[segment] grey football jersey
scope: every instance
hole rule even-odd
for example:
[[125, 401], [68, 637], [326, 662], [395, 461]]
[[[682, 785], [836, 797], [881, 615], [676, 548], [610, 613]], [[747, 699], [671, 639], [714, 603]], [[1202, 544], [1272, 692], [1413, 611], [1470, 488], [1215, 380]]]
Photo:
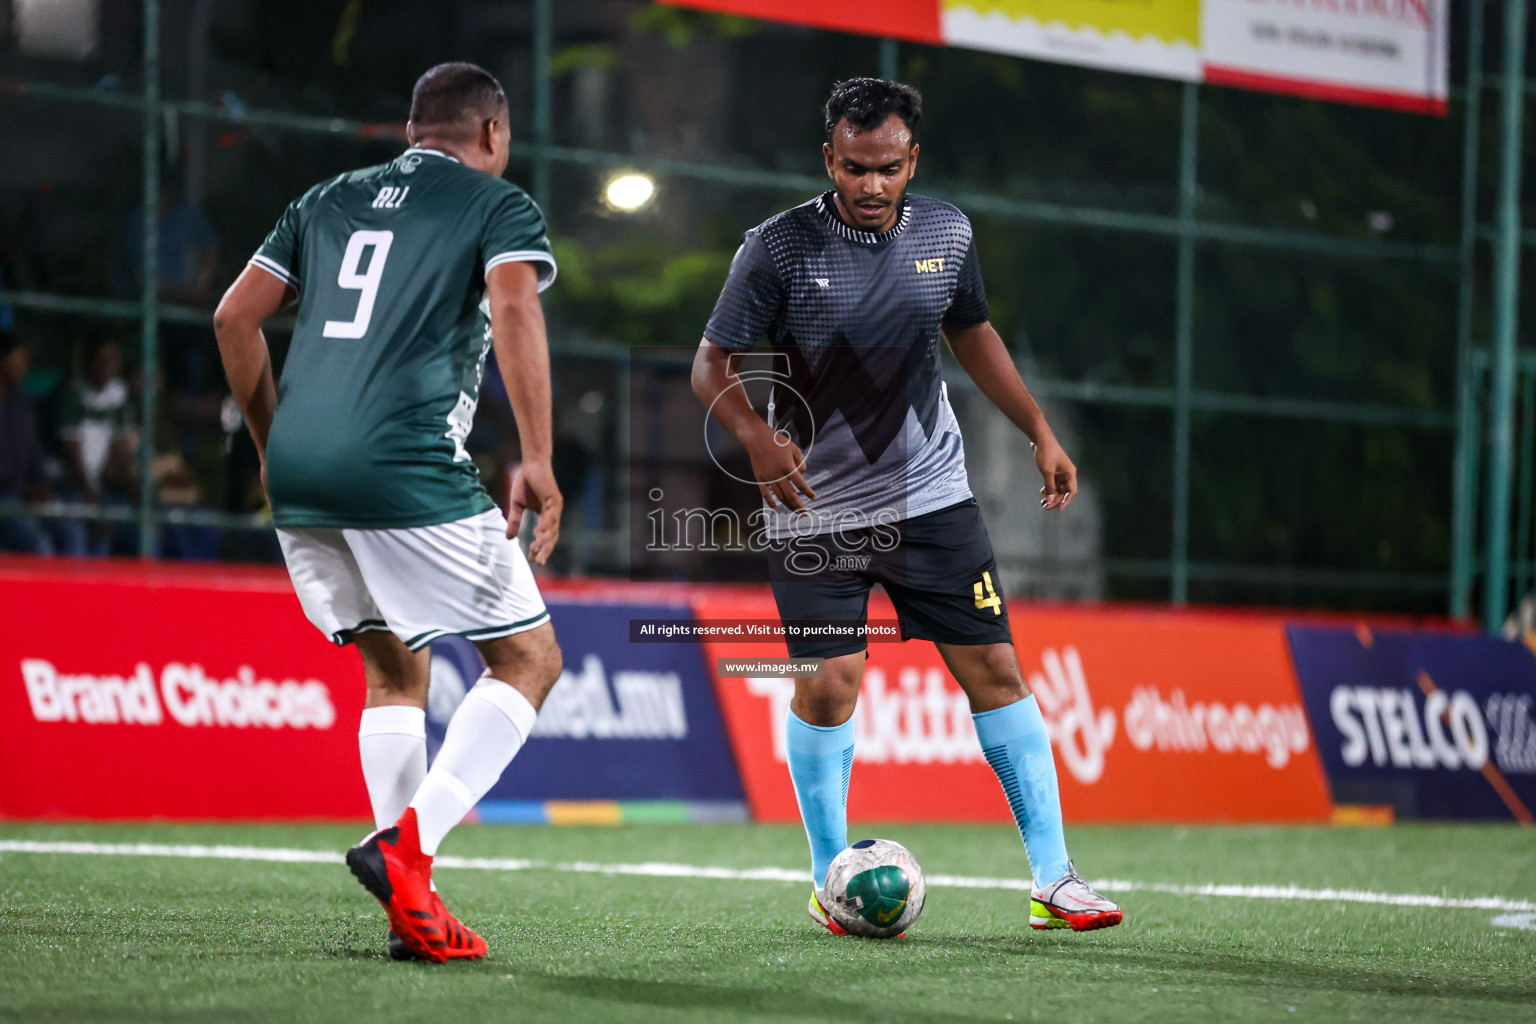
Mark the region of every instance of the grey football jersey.
[[806, 502], [814, 519], [793, 522], [782, 508], [768, 515], [769, 535], [776, 538], [903, 520], [954, 504], [970, 496], [962, 439], [943, 384], [940, 351], [942, 326], [970, 327], [990, 319], [969, 219], [954, 206], [928, 197], [908, 194], [893, 228], [879, 234], [853, 229], [839, 218], [830, 192], [774, 217], [746, 234], [705, 331], [706, 340], [730, 351], [747, 351], [765, 335], [788, 368], [788, 380], [775, 380], [769, 416], [770, 425], [785, 432], [806, 454], [805, 477], [819, 498]]

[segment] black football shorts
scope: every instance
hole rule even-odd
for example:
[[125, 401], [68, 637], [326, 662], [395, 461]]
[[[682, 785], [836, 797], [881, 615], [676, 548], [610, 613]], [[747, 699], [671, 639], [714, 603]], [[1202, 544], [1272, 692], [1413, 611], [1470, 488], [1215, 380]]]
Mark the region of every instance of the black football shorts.
[[[876, 582], [883, 585], [897, 612], [903, 638], [962, 645], [1012, 643], [1007, 610], [990, 541], [974, 497], [957, 504], [899, 522], [770, 543], [768, 550], [770, 578], [781, 619], [787, 624], [860, 623], [867, 621], [869, 591]], [[868, 645], [862, 637], [842, 639], [790, 639], [786, 642], [791, 657], [832, 657], [860, 652]]]

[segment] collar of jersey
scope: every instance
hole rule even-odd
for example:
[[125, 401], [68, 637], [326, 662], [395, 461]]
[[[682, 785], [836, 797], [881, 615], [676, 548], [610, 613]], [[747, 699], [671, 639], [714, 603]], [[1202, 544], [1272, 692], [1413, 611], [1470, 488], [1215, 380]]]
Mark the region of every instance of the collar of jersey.
[[460, 162], [457, 158], [438, 150], [421, 147], [412, 147], [407, 149], [403, 155], [416, 154], [428, 154], [444, 158], [456, 163]]
[[837, 213], [834, 207], [834, 192], [828, 191], [817, 198], [817, 208], [829, 225], [838, 233], [848, 240], [865, 244], [878, 244], [889, 240], [900, 234], [907, 226], [910, 220], [911, 210], [909, 198], [904, 195], [899, 216], [896, 223], [884, 232], [872, 232], [856, 229], [846, 224]]

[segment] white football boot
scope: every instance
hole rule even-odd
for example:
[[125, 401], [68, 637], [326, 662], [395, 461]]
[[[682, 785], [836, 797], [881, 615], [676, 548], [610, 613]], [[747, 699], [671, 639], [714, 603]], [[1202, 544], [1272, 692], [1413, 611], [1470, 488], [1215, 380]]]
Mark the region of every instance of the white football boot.
[[1123, 913], [1118, 906], [1095, 892], [1078, 876], [1074, 868], [1069, 868], [1068, 873], [1050, 884], [1033, 891], [1030, 904], [1030, 926], [1035, 929], [1047, 929], [1069, 927], [1076, 932], [1115, 926], [1123, 921]]
[[815, 922], [835, 935], [844, 936], [850, 934], [829, 914], [824, 905], [824, 892], [813, 887], [807, 908], [809, 915]]

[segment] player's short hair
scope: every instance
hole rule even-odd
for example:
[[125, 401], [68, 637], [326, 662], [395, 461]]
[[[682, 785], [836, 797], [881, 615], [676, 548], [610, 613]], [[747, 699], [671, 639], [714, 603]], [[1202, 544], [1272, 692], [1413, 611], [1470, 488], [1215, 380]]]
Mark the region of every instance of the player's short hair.
[[500, 116], [508, 107], [503, 87], [492, 74], [477, 65], [465, 62], [451, 62], [438, 65], [425, 72], [414, 85], [409, 117], [416, 129], [456, 135], [474, 133], [485, 120]]
[[900, 117], [913, 134], [922, 112], [922, 96], [916, 89], [903, 83], [870, 77], [859, 77], [836, 83], [824, 108], [826, 133], [829, 141], [838, 123], [846, 119], [857, 134], [879, 127], [893, 114]]

